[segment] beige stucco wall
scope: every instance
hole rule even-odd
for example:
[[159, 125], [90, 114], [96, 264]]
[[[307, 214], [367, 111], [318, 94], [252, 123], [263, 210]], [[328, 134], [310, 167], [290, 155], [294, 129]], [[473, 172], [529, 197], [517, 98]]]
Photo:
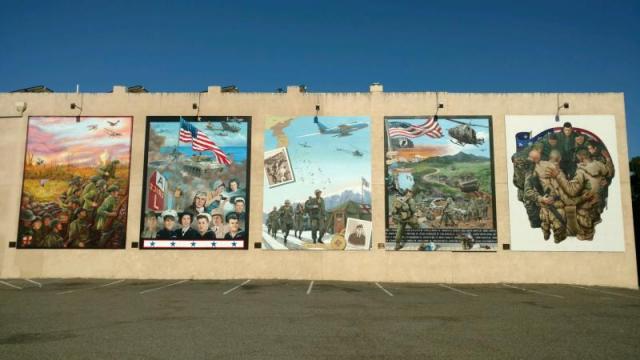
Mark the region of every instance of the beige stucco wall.
[[[502, 250], [502, 244], [510, 242], [508, 202], [507, 155], [505, 151], [504, 119], [506, 114], [553, 115], [557, 107], [557, 94], [489, 93], [485, 94], [439, 93], [439, 100], [446, 106], [438, 112], [442, 115], [490, 115], [493, 119], [497, 221], [499, 250], [493, 253], [443, 252], [396, 252], [379, 249], [377, 243], [384, 242], [384, 147], [383, 116], [409, 116], [433, 114], [436, 107], [436, 93], [250, 93], [228, 94], [213, 91], [208, 93], [162, 93], [130, 94], [118, 89], [112, 93], [0, 94], [0, 117], [16, 115], [15, 102], [27, 102], [27, 109], [21, 118], [0, 118], [0, 153], [4, 155], [0, 172], [0, 269], [0, 278], [26, 277], [173, 278], [250, 278], [254, 279], [267, 278], [402, 282], [488, 283], [496, 282], [559, 283], [637, 287], [634, 239], [630, 195], [624, 103], [621, 93], [559, 94], [560, 103], [569, 102], [571, 106], [561, 114], [610, 114], [615, 116], [618, 141], [617, 181], [621, 182], [624, 222], [625, 252], [520, 252]], [[328, 116], [366, 115], [372, 118], [372, 141], [373, 248], [369, 252], [311, 251], [267, 251], [254, 248], [253, 243], [261, 241], [263, 175], [262, 162], [264, 119], [272, 115], [300, 116], [314, 114], [316, 103], [321, 106], [320, 114]], [[141, 208], [146, 115], [195, 115], [192, 105], [200, 96], [200, 115], [252, 115], [251, 213], [250, 246], [248, 251], [144, 251], [131, 248], [130, 243], [138, 241]], [[83, 116], [134, 116], [133, 129], [127, 248], [123, 250], [18, 250], [7, 245], [16, 238], [27, 123], [29, 115], [76, 116], [80, 111], [69, 109], [72, 102], [82, 105]]]

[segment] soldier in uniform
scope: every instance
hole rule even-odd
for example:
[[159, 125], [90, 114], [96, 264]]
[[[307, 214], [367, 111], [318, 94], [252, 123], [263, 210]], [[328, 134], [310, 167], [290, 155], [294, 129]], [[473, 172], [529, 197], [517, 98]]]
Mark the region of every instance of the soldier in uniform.
[[107, 190], [109, 194], [100, 205], [96, 213], [96, 228], [101, 234], [98, 245], [99, 249], [105, 247], [106, 243], [113, 235], [116, 227], [113, 222], [108, 226], [107, 222], [110, 218], [114, 218], [118, 215], [116, 211], [119, 188], [117, 185], [111, 185]]
[[295, 208], [294, 217], [294, 236], [298, 238], [299, 239], [301, 239], [301, 236], [304, 229], [304, 206], [300, 203], [298, 203]]
[[18, 235], [18, 241], [21, 247], [32, 247], [33, 236], [32, 223], [36, 218], [33, 212], [29, 209], [22, 209], [20, 215], [20, 225]]
[[[531, 182], [529, 178], [532, 174], [534, 166], [531, 160], [525, 154], [527, 149], [524, 149], [512, 156], [512, 161], [514, 168], [513, 183], [518, 189], [517, 195], [519, 200], [524, 204], [530, 224], [530, 228], [540, 228], [540, 217], [539, 219], [540, 208], [538, 203], [527, 198], [525, 195], [527, 188], [531, 186]], [[530, 147], [529, 150], [536, 148], [537, 147]]]
[[78, 192], [82, 189], [80, 189], [81, 178], [77, 176], [74, 176], [69, 182], [68, 188], [67, 188], [66, 192], [61, 195], [61, 199], [63, 204], [68, 204], [72, 198], [72, 197], [76, 197]]
[[82, 199], [84, 201], [83, 208], [87, 210], [89, 221], [93, 220], [95, 217], [95, 212], [97, 208], [100, 204], [99, 202], [100, 194], [103, 191], [107, 184], [104, 179], [100, 179], [96, 181], [95, 185], [91, 186], [91, 184], [86, 187], [83, 192]]
[[175, 223], [177, 217], [177, 213], [173, 210], [165, 210], [161, 215], [163, 222], [163, 228], [157, 234], [157, 239], [168, 240], [172, 240], [177, 238], [177, 233], [174, 229]]
[[222, 211], [223, 210], [217, 209], [212, 212], [212, 221], [211, 228], [217, 238], [222, 239], [228, 231], [228, 225], [225, 225], [223, 220]]
[[39, 248], [43, 246], [45, 235], [46, 235], [43, 227], [43, 223], [42, 219], [37, 215], [32, 222], [32, 238], [31, 247]]
[[363, 232], [363, 225], [359, 223], [356, 227], [354, 232], [349, 235], [348, 240], [349, 243], [356, 246], [364, 246], [366, 242], [366, 238]]
[[311, 223], [311, 231], [312, 235], [313, 243], [320, 242], [318, 243], [323, 243], [322, 239], [324, 235], [325, 229], [325, 206], [323, 198], [321, 197], [322, 191], [316, 188], [315, 193], [315, 198], [310, 199], [308, 202], [308, 206], [307, 211], [309, 215]]
[[229, 231], [225, 234], [224, 239], [225, 240], [244, 240], [245, 238], [245, 234], [239, 226], [239, 219], [234, 215], [232, 215], [229, 219], [228, 224], [229, 222]]
[[556, 169], [561, 158], [559, 150], [553, 150], [550, 154], [550, 161], [541, 161], [541, 155], [539, 150], [534, 148], [529, 153], [529, 159], [534, 163], [534, 169], [532, 174], [527, 178], [527, 185], [525, 189], [525, 197], [530, 201], [536, 203], [539, 207], [540, 226], [543, 232], [544, 239], [548, 240], [553, 232], [555, 242], [558, 243], [566, 239], [567, 235], [567, 228], [565, 210], [565, 203], [562, 198], [557, 182], [551, 177], [547, 175], [550, 169]]
[[52, 226], [52, 231], [44, 237], [44, 242], [43, 247], [48, 248], [64, 248], [64, 240], [61, 234], [62, 229], [62, 225], [58, 219], [54, 219], [51, 224]]
[[275, 238], [277, 234], [279, 222], [279, 214], [276, 206], [274, 206], [272, 211], [269, 213], [267, 223], [268, 221], [267, 227], [268, 225], [268, 232], [271, 236]]
[[397, 227], [395, 238], [395, 250], [400, 250], [406, 241], [404, 238], [406, 226], [408, 226], [414, 229], [420, 228], [418, 222], [415, 212], [416, 212], [416, 206], [415, 201], [413, 198], [413, 190], [407, 189], [403, 197], [398, 196], [394, 199], [392, 209], [392, 218]]
[[87, 209], [80, 209], [76, 219], [72, 221], [69, 227], [69, 232], [67, 246], [75, 248], [83, 248], [88, 247], [90, 239], [90, 225], [87, 219]]
[[142, 238], [145, 239], [155, 239], [157, 235], [157, 219], [156, 214], [152, 211], [147, 211], [145, 215], [145, 226], [142, 234]]
[[294, 217], [294, 213], [293, 209], [289, 200], [285, 200], [284, 205], [280, 207], [279, 212], [278, 210], [279, 215], [280, 227], [282, 229], [284, 238], [284, 244], [286, 244], [290, 229], [293, 228]]
[[558, 143], [558, 135], [552, 132], [547, 135], [546, 139], [543, 143], [542, 150], [542, 155], [541, 153], [542, 160], [548, 160], [551, 152], [553, 150], [559, 150]]
[[557, 179], [557, 181], [566, 194], [573, 197], [581, 197], [581, 201], [577, 201], [577, 220], [578, 224], [576, 237], [580, 240], [592, 240], [595, 232], [595, 225], [601, 222], [599, 205], [600, 201], [602, 181], [608, 172], [604, 164], [598, 161], [593, 161], [589, 152], [582, 149], [577, 155], [580, 162], [577, 167], [576, 173], [574, 178], [569, 180], [560, 172], [556, 170], [549, 171], [549, 174]]
[[215, 240], [217, 239], [215, 234], [209, 227], [211, 220], [211, 215], [207, 213], [201, 213], [196, 215], [197, 227], [197, 234], [194, 240]]
[[446, 201], [446, 203], [442, 211], [441, 221], [440, 222], [440, 226], [444, 225], [445, 226], [455, 226], [456, 224], [454, 216], [455, 216], [455, 204], [452, 198], [448, 197]]
[[181, 212], [178, 218], [180, 222], [180, 228], [176, 232], [176, 238], [186, 240], [192, 240], [196, 235], [196, 231], [190, 226], [193, 221], [193, 214], [186, 211], [182, 213]]
[[575, 173], [576, 167], [574, 157], [577, 133], [573, 129], [571, 122], [564, 122], [562, 130], [558, 137], [558, 145], [560, 152], [562, 160], [561, 159], [560, 167], [565, 173], [568, 178], [572, 178]]
[[115, 179], [116, 170], [116, 166], [119, 164], [119, 160], [115, 160], [111, 161], [105, 165], [100, 167], [98, 171], [98, 172], [102, 177], [102, 178], [106, 180], [111, 179]]

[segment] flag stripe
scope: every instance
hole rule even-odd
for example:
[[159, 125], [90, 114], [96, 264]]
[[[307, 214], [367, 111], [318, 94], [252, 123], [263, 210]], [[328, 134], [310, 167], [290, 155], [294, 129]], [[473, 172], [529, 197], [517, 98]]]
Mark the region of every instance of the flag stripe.
[[181, 119], [181, 127], [179, 133], [179, 142], [192, 143], [192, 150], [200, 152], [207, 151], [211, 151], [216, 157], [217, 162], [226, 165], [231, 164], [231, 161], [227, 155], [202, 131], [198, 129], [193, 125]]

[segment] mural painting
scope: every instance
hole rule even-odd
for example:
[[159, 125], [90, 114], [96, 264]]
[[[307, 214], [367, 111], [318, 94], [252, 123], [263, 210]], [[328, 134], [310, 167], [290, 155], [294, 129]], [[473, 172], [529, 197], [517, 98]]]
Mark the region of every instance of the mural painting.
[[370, 118], [361, 116], [352, 117], [330, 116], [302, 116], [298, 117], [271, 117], [266, 120], [265, 133], [263, 219], [262, 248], [273, 250], [369, 250], [371, 242], [371, 205], [370, 182], [371, 173], [370, 136]]
[[385, 118], [386, 152], [386, 241], [385, 246], [387, 250], [456, 251], [495, 251], [497, 242], [494, 205], [493, 161], [490, 117], [389, 117]]
[[171, 117], [148, 117], [145, 162], [145, 181], [140, 248], [145, 249], [248, 249], [249, 175], [250, 117], [209, 116], [200, 118], [175, 116]]
[[616, 177], [616, 145], [615, 122], [612, 116], [506, 116], [507, 151], [510, 157], [509, 172], [509, 201], [512, 250], [559, 251], [624, 251], [624, 242], [619, 181]]
[[121, 249], [125, 247], [132, 121], [132, 117], [29, 117], [17, 243], [17, 248], [62, 249], [68, 248], [83, 249]]

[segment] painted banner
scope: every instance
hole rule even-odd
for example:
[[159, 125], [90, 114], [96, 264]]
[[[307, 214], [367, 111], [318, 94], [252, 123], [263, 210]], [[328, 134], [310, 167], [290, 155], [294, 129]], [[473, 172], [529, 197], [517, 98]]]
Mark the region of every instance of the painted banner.
[[65, 117], [29, 117], [17, 243], [17, 248], [62, 249], [66, 248], [87, 249], [121, 249], [125, 247], [132, 121], [132, 117]]
[[614, 117], [609, 115], [551, 116], [505, 116], [505, 127], [507, 152], [511, 160], [508, 167], [509, 185], [509, 207], [512, 250], [549, 251], [624, 251], [624, 240], [619, 179], [616, 178], [617, 152], [616, 125]]
[[304, 116], [300, 117], [271, 117], [266, 119], [265, 130], [263, 221], [262, 244], [264, 249], [281, 250], [369, 250], [371, 243], [371, 204], [370, 183], [371, 179], [370, 130], [370, 118], [361, 116], [351, 117], [329, 116]]
[[145, 159], [145, 183], [140, 245], [141, 249], [248, 249], [249, 172], [250, 117], [213, 116], [201, 118], [173, 116], [169, 117], [148, 117]]
[[493, 173], [492, 134], [491, 117], [433, 117], [385, 117], [386, 180], [386, 234], [385, 249], [390, 250], [455, 251], [495, 251], [497, 243]]

